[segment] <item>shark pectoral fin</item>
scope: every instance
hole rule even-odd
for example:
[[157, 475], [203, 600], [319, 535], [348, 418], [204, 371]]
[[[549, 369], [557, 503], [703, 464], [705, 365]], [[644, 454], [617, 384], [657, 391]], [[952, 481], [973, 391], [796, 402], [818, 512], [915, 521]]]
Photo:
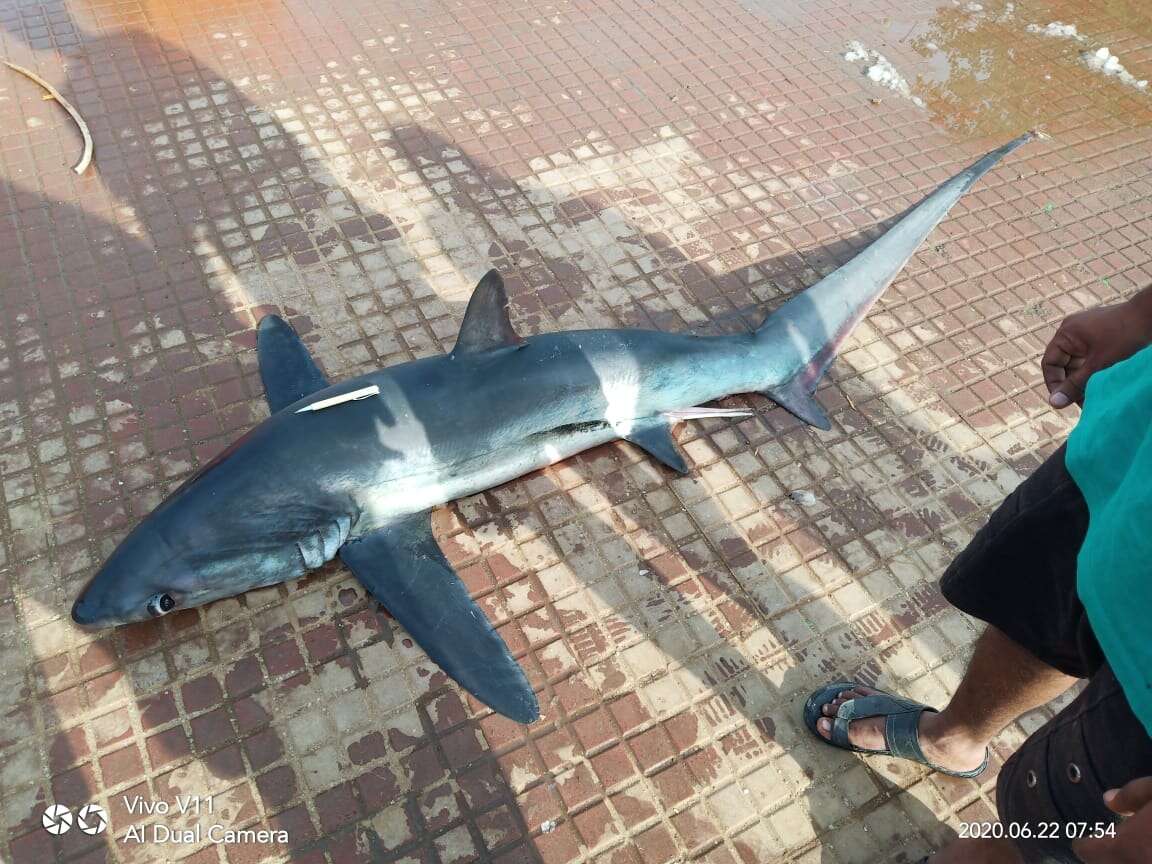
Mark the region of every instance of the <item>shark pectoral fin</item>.
[[672, 436], [669, 422], [661, 417], [636, 422], [628, 432], [619, 436], [640, 448], [671, 469], [681, 474], [688, 474], [688, 468]]
[[469, 301], [456, 343], [451, 353], [453, 357], [522, 345], [523, 341], [513, 328], [508, 316], [508, 301], [503, 280], [497, 271], [492, 269], [480, 280]]
[[291, 326], [277, 315], [267, 315], [259, 321], [257, 341], [259, 367], [267, 401], [271, 412], [275, 413], [312, 393], [327, 387], [328, 383], [298, 335]]
[[404, 518], [366, 536], [344, 544], [339, 555], [373, 597], [380, 601], [442, 670], [491, 709], [518, 722], [531, 723], [540, 717], [537, 699], [522, 669], [448, 562], [433, 535], [427, 511]]
[[796, 377], [779, 387], [761, 391], [768, 397], [797, 417], [807, 423], [823, 430], [831, 430], [831, 423], [824, 410], [809, 391]]

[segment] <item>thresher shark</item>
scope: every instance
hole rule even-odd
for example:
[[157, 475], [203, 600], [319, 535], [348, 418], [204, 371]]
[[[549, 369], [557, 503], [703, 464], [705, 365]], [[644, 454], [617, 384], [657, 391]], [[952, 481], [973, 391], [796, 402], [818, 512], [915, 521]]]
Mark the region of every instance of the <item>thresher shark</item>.
[[678, 473], [688, 470], [670, 432], [677, 421], [734, 412], [696, 407], [731, 394], [759, 391], [809, 424], [826, 430], [831, 424], [812, 394], [838, 348], [957, 199], [1003, 157], [1034, 137], [1030, 132], [989, 153], [924, 199], [854, 259], [778, 308], [752, 333], [706, 337], [632, 329], [583, 330], [521, 338], [510, 325], [504, 284], [495, 270], [482, 277], [470, 300], [452, 353], [395, 365], [339, 384], [329, 384], [292, 328], [273, 314], [260, 320], [257, 357], [271, 415], [176, 490], [127, 536], [78, 597], [71, 614], [79, 624], [102, 627], [144, 620], [299, 577], [337, 556], [446, 673], [491, 709], [525, 724], [539, 718], [538, 700], [522, 670], [439, 549], [430, 525], [430, 509], [513, 479], [614, 439], [629, 441]]

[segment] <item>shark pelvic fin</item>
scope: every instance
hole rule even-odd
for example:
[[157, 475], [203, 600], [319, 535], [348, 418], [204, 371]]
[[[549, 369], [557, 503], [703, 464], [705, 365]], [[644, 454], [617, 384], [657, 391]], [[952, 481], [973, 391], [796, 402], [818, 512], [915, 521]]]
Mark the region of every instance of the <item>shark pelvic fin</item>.
[[340, 551], [341, 558], [375, 599], [382, 603], [442, 670], [491, 709], [520, 723], [533, 723], [539, 716], [538, 701], [522, 669], [446, 559], [433, 536], [428, 511], [407, 516], [383, 528], [345, 544]]
[[688, 474], [688, 468], [672, 436], [669, 421], [661, 417], [638, 421], [626, 434], [620, 436], [649, 454], [669, 468], [681, 474]]
[[299, 336], [290, 325], [277, 315], [267, 315], [259, 322], [257, 336], [258, 361], [266, 398], [271, 412], [275, 413], [312, 393], [327, 387], [328, 383]]
[[766, 396], [806, 423], [824, 430], [831, 429], [831, 423], [824, 410], [801, 380], [797, 377], [782, 385], [763, 391]]
[[453, 352], [452, 357], [521, 345], [523, 341], [513, 328], [508, 315], [508, 301], [503, 280], [497, 271], [493, 268], [480, 280], [469, 301]]

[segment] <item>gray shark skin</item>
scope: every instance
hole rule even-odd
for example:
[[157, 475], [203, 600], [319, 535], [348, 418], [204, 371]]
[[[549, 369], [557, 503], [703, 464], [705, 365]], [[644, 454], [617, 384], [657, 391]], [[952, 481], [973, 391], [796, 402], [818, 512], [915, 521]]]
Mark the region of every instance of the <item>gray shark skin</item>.
[[[174, 492], [127, 536], [78, 597], [71, 614], [78, 624], [100, 627], [139, 621], [302, 576], [337, 555], [445, 672], [492, 709], [525, 724], [539, 718], [536, 695], [519, 666], [454, 572], [431, 534], [430, 509], [497, 485], [616, 438], [627, 439], [678, 472], [688, 470], [671, 437], [671, 423], [710, 412], [694, 407], [734, 393], [762, 392], [808, 423], [827, 429], [830, 423], [812, 394], [841, 343], [960, 196], [1001, 158], [1034, 137], [1030, 132], [981, 158], [904, 215], [890, 230], [846, 265], [781, 306], [752, 334], [706, 337], [639, 330], [590, 330], [520, 338], [510, 325], [502, 280], [493, 270], [477, 285], [452, 354], [409, 362], [330, 386], [291, 327], [273, 315], [259, 324], [258, 353], [271, 415]], [[373, 385], [380, 394], [302, 413], [310, 404]]]

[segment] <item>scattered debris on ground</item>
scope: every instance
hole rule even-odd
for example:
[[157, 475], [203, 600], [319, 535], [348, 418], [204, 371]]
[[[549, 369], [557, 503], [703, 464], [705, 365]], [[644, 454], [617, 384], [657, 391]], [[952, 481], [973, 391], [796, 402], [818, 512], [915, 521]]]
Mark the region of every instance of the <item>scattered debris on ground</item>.
[[38, 75], [27, 68], [5, 60], [5, 65], [41, 86], [46, 92], [45, 99], [55, 100], [71, 117], [79, 128], [83, 141], [83, 148], [80, 160], [73, 167], [73, 171], [80, 176], [88, 167], [91, 161], [93, 153], [93, 141], [88, 127], [79, 112], [50, 84]]
[[[1102, 46], [1096, 49], [1083, 52], [1080, 56], [1082, 61], [1090, 68], [1111, 77], [1115, 77], [1124, 83], [1139, 89], [1147, 89], [1149, 80], [1138, 79], [1125, 69], [1119, 60], [1118, 56], [1111, 53], [1108, 47]], [[1042, 27], [1037, 24], [1029, 24], [1026, 29], [1028, 32], [1056, 38], [1070, 39], [1080, 43], [1088, 43], [1088, 39], [1079, 32], [1076, 25], [1055, 21]]]
[[1029, 24], [1026, 28], [1028, 32], [1035, 33], [1058, 38], [1069, 38], [1084, 42], [1084, 37], [1078, 33], [1076, 25], [1072, 24], [1065, 24], [1061, 22], [1052, 22], [1043, 27], [1036, 24]]
[[908, 83], [887, 58], [877, 52], [868, 49], [858, 41], [847, 42], [847, 51], [842, 58], [849, 62], [868, 62], [868, 66], [862, 70], [864, 75], [872, 81], [897, 93], [922, 107], [924, 103], [919, 97], [914, 96]]
[[1124, 83], [1139, 89], [1146, 89], [1149, 83], [1147, 79], [1138, 79], [1125, 69], [1116, 55], [1112, 54], [1107, 47], [1101, 47], [1094, 51], [1086, 52], [1080, 56], [1086, 64], [1091, 68], [1101, 72], [1106, 75], [1116, 77]]
[[1011, 2], [1006, 3], [997, 13], [994, 3], [991, 7], [979, 2], [972, 2], [962, 3], [958, 0], [952, 0], [952, 4], [958, 12], [968, 17], [965, 25], [969, 29], [975, 29], [987, 21], [998, 21], [1002, 22], [1011, 19], [1015, 12], [1015, 4]]

